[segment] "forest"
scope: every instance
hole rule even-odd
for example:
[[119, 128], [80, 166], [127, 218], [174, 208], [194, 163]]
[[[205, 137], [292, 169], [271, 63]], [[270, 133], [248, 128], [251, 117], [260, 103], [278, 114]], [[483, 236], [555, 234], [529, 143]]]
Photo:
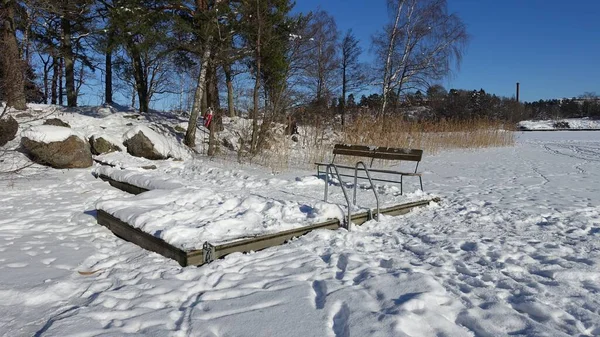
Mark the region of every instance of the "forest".
[[[83, 98], [88, 102], [91, 96], [100, 103], [130, 105], [144, 113], [160, 110], [190, 116], [184, 143], [193, 148], [198, 117], [214, 111], [216, 122], [223, 116], [241, 116], [253, 119], [250, 146], [253, 152], [260, 148], [269, 125], [274, 122], [296, 121], [306, 123], [327, 121], [340, 128], [364, 114], [376, 120], [392, 117], [408, 120], [461, 120], [486, 119], [513, 123], [522, 119], [600, 116], [600, 104], [595, 94], [588, 93], [579, 98], [522, 103], [513, 98], [499, 97], [481, 90], [445, 89], [439, 83], [459, 65], [468, 45], [469, 37], [465, 24], [457, 14], [449, 12], [446, 0], [387, 0], [388, 16], [365, 50], [352, 30], [340, 32], [332, 14], [321, 10], [305, 13], [294, 12], [294, 1], [285, 0], [2, 0], [1, 18], [0, 99], [16, 109], [24, 109], [27, 102], [54, 104], [76, 107]], [[364, 63], [366, 53], [372, 54], [373, 62]]]

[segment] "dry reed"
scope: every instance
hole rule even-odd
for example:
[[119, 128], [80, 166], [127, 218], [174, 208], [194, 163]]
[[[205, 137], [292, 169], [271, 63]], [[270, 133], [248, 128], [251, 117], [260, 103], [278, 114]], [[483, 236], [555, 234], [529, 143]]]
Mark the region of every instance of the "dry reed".
[[450, 149], [473, 149], [511, 146], [515, 143], [514, 134], [503, 122], [484, 119], [428, 121], [407, 121], [400, 117], [388, 117], [380, 120], [369, 116], [359, 116], [345, 126], [344, 130], [339, 132], [334, 131], [323, 123], [317, 122], [310, 126], [304, 126], [299, 129], [298, 142], [293, 142], [289, 136], [278, 133], [270, 143], [267, 149], [263, 149], [257, 160], [259, 164], [269, 167], [275, 172], [287, 170], [291, 167], [312, 169], [314, 162], [330, 161], [333, 144], [340, 143], [405, 148], [423, 149], [427, 155]]
[[407, 121], [400, 117], [388, 117], [377, 120], [368, 116], [361, 116], [349, 123], [344, 131], [342, 143], [405, 148], [423, 149], [426, 153], [435, 153], [447, 149], [456, 149], [460, 148], [469, 149], [510, 146], [514, 145], [514, 134], [507, 129], [504, 123], [487, 119], [455, 120], [427, 121]]

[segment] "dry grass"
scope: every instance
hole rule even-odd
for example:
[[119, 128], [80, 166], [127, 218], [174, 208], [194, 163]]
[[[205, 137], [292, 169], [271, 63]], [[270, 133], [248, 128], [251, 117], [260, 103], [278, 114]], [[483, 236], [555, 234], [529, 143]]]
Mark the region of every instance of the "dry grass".
[[510, 146], [514, 145], [514, 134], [506, 129], [505, 123], [484, 119], [477, 119], [462, 121], [407, 121], [397, 117], [389, 117], [377, 120], [367, 116], [357, 118], [346, 127], [341, 143], [392, 147], [422, 149], [427, 153], [435, 153], [448, 149], [471, 149]]
[[[423, 149], [427, 155], [450, 149], [475, 149], [482, 148], [511, 146], [515, 143], [514, 134], [502, 122], [480, 119], [465, 121], [407, 121], [400, 118], [390, 117], [376, 120], [369, 116], [361, 116], [348, 123], [343, 131], [332, 131], [330, 127], [321, 121], [314, 121], [313, 125], [300, 127], [299, 132], [298, 142], [293, 142], [290, 136], [283, 135], [283, 132], [277, 132], [265, 148], [253, 161], [259, 164], [270, 168], [274, 172], [284, 171], [292, 167], [309, 169], [314, 168], [313, 162], [330, 161], [333, 145], [337, 143], [354, 144], [406, 148]], [[347, 158], [350, 162], [353, 158]]]

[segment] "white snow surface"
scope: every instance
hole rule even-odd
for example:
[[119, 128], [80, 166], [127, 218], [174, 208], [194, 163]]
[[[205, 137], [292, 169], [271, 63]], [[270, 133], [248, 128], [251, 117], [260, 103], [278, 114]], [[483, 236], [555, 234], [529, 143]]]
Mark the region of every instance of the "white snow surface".
[[532, 120], [522, 121], [518, 123], [519, 126], [528, 130], [550, 130], [555, 129], [555, 123], [568, 123], [570, 129], [596, 129], [600, 130], [600, 120], [598, 120], [587, 118], [567, 118], [569, 119], [545, 120]]
[[21, 133], [21, 137], [25, 137], [33, 141], [44, 143], [58, 142], [63, 141], [74, 135], [75, 135], [81, 139], [81, 135], [80, 135], [72, 129], [67, 127], [48, 125], [39, 125], [30, 127]]
[[[600, 132], [532, 132], [519, 134], [515, 147], [452, 151], [426, 156], [421, 164], [426, 193], [413, 192], [419, 183], [406, 178], [405, 187], [409, 195], [399, 196], [396, 185], [382, 185], [377, 188], [386, 204], [437, 196], [443, 201], [398, 217], [388, 217], [346, 230], [313, 232], [284, 245], [248, 254], [236, 253], [201, 267], [180, 267], [176, 262], [122, 240], [95, 222], [95, 206], [102, 205], [124, 211], [132, 207], [146, 207], [150, 218], [176, 222], [184, 216], [226, 219], [217, 215], [238, 211], [260, 225], [277, 218], [293, 223], [305, 220], [312, 211], [297, 212], [299, 204], [319, 209], [324, 186], [311, 171], [295, 170], [274, 176], [270, 171], [225, 160], [210, 161], [200, 157], [183, 162], [159, 161], [155, 170], [141, 170], [138, 159], [111, 157], [122, 164], [106, 173], [118, 175], [119, 170], [147, 176], [148, 181], [184, 182], [184, 187], [158, 185], [153, 191], [133, 197], [93, 177], [90, 169], [56, 170], [34, 165], [15, 175], [0, 175], [0, 336], [454, 336], [600, 336]], [[344, 203], [338, 186], [331, 186], [330, 196], [337, 213]], [[360, 206], [374, 207], [370, 189], [358, 191]], [[0, 161], [0, 172], [21, 154], [9, 151], [11, 160]], [[214, 208], [211, 214], [202, 205]]]

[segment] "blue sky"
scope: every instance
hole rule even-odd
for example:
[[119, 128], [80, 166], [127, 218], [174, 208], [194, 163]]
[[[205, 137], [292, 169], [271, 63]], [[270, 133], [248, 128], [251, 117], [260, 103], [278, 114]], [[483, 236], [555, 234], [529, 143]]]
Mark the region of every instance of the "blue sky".
[[[466, 24], [470, 40], [460, 67], [446, 80], [441, 83], [445, 88], [476, 89], [482, 88], [488, 92], [509, 97], [514, 95], [516, 82], [521, 82], [521, 100], [528, 101], [543, 99], [578, 96], [584, 92], [595, 92], [600, 94], [600, 0], [576, 0], [570, 1], [548, 0], [448, 0], [449, 10], [458, 14]], [[359, 39], [365, 52], [364, 62], [372, 61], [372, 56], [369, 52], [371, 36], [381, 28], [388, 20], [385, 0], [296, 0], [296, 11], [306, 12], [311, 10], [322, 9], [333, 15], [341, 32], [351, 28]]]

